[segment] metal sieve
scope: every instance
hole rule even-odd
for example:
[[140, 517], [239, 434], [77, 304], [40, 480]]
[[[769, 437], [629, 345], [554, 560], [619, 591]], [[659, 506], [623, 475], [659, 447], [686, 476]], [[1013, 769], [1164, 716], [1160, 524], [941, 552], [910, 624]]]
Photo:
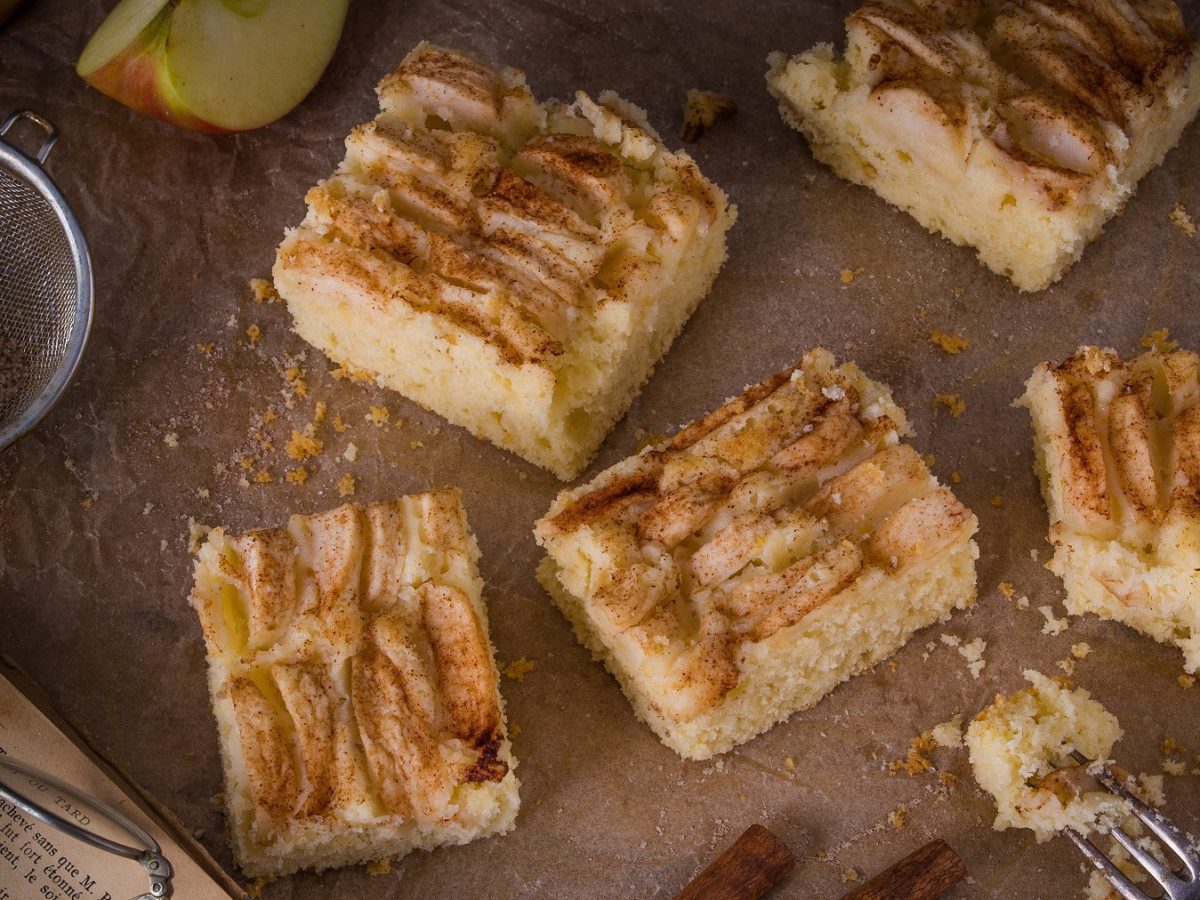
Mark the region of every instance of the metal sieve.
[[[92, 268], [85, 239], [62, 194], [42, 167], [59, 134], [48, 120], [27, 109], [10, 113], [0, 124], [0, 451], [34, 427], [64, 392], [80, 360], [90, 326], [93, 302]], [[47, 134], [33, 159], [2, 138], [22, 118], [38, 126]]]

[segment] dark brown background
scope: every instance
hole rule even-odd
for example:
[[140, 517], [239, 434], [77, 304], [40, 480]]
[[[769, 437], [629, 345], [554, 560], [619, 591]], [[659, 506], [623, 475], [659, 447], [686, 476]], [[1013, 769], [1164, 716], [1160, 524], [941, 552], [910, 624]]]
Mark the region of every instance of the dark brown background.
[[[260, 132], [214, 139], [140, 117], [86, 87], [71, 67], [107, 3], [37, 0], [0, 33], [0, 110], [30, 106], [54, 120], [64, 133], [48, 164], [89, 236], [97, 280], [95, 326], [77, 381], [39, 430], [0, 455], [0, 647], [25, 667], [107, 755], [169, 804], [225, 865], [219, 757], [206, 693], [201, 635], [189, 606], [188, 518], [244, 529], [337, 505], [336, 479], [352, 471], [361, 502], [457, 482], [480, 540], [494, 636], [503, 663], [528, 656], [537, 668], [505, 684], [524, 805], [513, 835], [407, 858], [388, 876], [367, 877], [362, 868], [285, 879], [266, 888], [265, 898], [669, 895], [752, 821], [772, 827], [801, 859], [781, 895], [837, 896], [845, 867], [872, 873], [937, 834], [963, 854], [973, 878], [955, 896], [1073, 897], [1087, 880], [1065, 840], [1038, 847], [1027, 833], [991, 831], [992, 806], [970, 780], [964, 752], [938, 751], [934, 761], [963, 780], [946, 793], [932, 776], [887, 775], [883, 763], [904, 755], [914, 734], [1018, 686], [1025, 666], [1049, 671], [1081, 639], [1094, 647], [1075, 677], [1118, 715], [1127, 733], [1116, 752], [1133, 771], [1159, 772], [1159, 743], [1168, 735], [1187, 745], [1189, 770], [1200, 747], [1199, 688], [1180, 688], [1181, 654], [1089, 617], [1058, 637], [1043, 637], [1037, 611], [1019, 611], [995, 589], [1002, 579], [1061, 613], [1059, 584], [1046, 572], [1045, 515], [1032, 473], [1027, 414], [1009, 407], [1034, 363], [1095, 341], [1133, 354], [1143, 333], [1159, 327], [1199, 350], [1200, 242], [1169, 225], [1167, 213], [1180, 200], [1200, 219], [1200, 130], [1195, 126], [1069, 275], [1052, 290], [1028, 297], [863, 189], [847, 185], [814, 163], [800, 136], [783, 125], [764, 87], [765, 54], [838, 39], [849, 2], [664, 2], [651, 7], [632, 0], [354, 3], [339, 51], [320, 86], [296, 112]], [[893, 386], [942, 479], [961, 470], [959, 494], [980, 516], [979, 605], [921, 634], [894, 659], [717, 762], [682, 762], [637, 722], [615, 684], [584, 652], [535, 582], [531, 525], [561, 486], [553, 477], [458, 430], [389, 392], [332, 379], [320, 354], [307, 350], [308, 398], [284, 409], [280, 358], [307, 348], [289, 329], [284, 307], [255, 305], [246, 280], [267, 273], [283, 229], [301, 218], [303, 192], [337, 164], [347, 130], [375, 113], [373, 86], [422, 37], [526, 69], [539, 97], [611, 88], [644, 107], [674, 145], [685, 90], [697, 87], [731, 92], [742, 110], [694, 147], [699, 164], [741, 207], [722, 276], [630, 412], [604, 444], [597, 467], [629, 454], [642, 431], [665, 432], [821, 343]], [[281, 483], [286, 435], [310, 420], [315, 398], [353, 424], [343, 436], [322, 427], [327, 449], [307, 486]], [[259, 414], [275, 408], [274, 485], [240, 488], [235, 467]], [[1198, 777], [1167, 778], [1168, 810], [1187, 829], [1200, 830]], [[940, 633], [987, 639], [986, 668], [976, 681]], [[969, 351], [949, 357], [927, 342], [931, 327], [968, 336]], [[386, 404], [405, 424], [378, 430], [362, 420], [368, 406]], [[959, 391], [968, 408], [956, 421], [930, 403], [940, 391]], [[258, 347], [238, 346], [252, 322], [265, 334]], [[887, 826], [888, 812], [908, 807], [904, 831]], [[353, 466], [339, 456], [351, 439], [362, 451]], [[853, 285], [839, 283], [840, 270], [863, 268]], [[1191, 0], [1186, 14], [1195, 31], [1200, 8]]]

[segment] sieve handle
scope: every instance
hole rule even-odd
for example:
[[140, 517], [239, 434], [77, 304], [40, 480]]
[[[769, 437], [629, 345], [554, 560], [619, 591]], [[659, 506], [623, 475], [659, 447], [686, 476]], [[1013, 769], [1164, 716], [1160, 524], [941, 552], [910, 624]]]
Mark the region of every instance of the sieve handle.
[[59, 137], [58, 129], [47, 119], [39, 114], [27, 109], [11, 112], [0, 124], [0, 136], [4, 136], [19, 119], [27, 119], [45, 131], [46, 136], [36, 154], [36, 158], [39, 165], [45, 162], [48, 155]]

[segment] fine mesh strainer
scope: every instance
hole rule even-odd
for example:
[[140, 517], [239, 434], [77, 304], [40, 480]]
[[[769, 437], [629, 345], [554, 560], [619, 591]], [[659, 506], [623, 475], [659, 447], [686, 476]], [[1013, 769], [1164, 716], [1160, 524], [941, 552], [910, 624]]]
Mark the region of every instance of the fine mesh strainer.
[[[10, 113], [0, 124], [0, 451], [34, 427], [58, 399], [71, 379], [83, 351], [91, 321], [93, 300], [92, 270], [85, 239], [61, 192], [41, 167], [58, 137], [58, 130], [43, 117], [26, 109]], [[35, 157], [30, 157], [2, 138], [22, 118], [40, 127], [47, 133]]]

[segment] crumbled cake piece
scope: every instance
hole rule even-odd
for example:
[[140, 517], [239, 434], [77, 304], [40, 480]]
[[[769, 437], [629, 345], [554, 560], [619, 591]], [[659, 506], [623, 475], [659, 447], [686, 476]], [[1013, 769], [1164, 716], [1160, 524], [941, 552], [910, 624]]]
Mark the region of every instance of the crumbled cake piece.
[[276, 288], [288, 304], [297, 333], [341, 365], [372, 373], [378, 381], [476, 434], [567, 479], [582, 470], [709, 289], [726, 256], [725, 235], [737, 212], [685, 153], [668, 151], [639, 108], [606, 91], [596, 100], [579, 91], [572, 104], [536, 101], [518, 69], [495, 70], [464, 54], [422, 43], [377, 87], [382, 113], [350, 132], [345, 159], [335, 174], [308, 192], [306, 220], [286, 234], [273, 269]]
[[1194, 221], [1182, 203], [1176, 203], [1169, 214], [1169, 220], [1178, 230], [1189, 237], [1194, 237], [1197, 233], [1197, 227]]
[[930, 342], [949, 355], [956, 355], [969, 348], [970, 344], [969, 338], [935, 329], [929, 335]]
[[638, 714], [672, 750], [701, 760], [726, 751], [818, 701], [840, 683], [892, 655], [918, 630], [974, 602], [976, 517], [932, 476], [915, 450], [899, 441], [909, 425], [887, 388], [819, 349], [665, 439], [651, 445], [578, 488], [562, 492], [536, 527], [537, 540], [548, 552], [537, 577], [575, 628], [577, 636], [615, 675]]
[[[1083, 689], [1074, 689], [1030, 669], [1023, 674], [1031, 686], [1008, 696], [998, 695], [993, 703], [978, 714], [967, 729], [965, 741], [975, 777], [980, 786], [994, 796], [997, 805], [996, 830], [1018, 827], [1032, 829], [1039, 843], [1047, 840], [1062, 828], [1070, 827], [1085, 835], [1095, 830], [1106, 831], [1129, 810], [1124, 800], [1102, 788], [1086, 769], [1109, 760], [1113, 744], [1123, 735], [1117, 719]], [[1069, 754], [1076, 750], [1092, 762], [1082, 766]]]
[[293, 515], [287, 526], [235, 535], [213, 528], [199, 551], [191, 602], [200, 619], [208, 651], [210, 691], [217, 721], [226, 782], [225, 801], [235, 857], [247, 876], [273, 876], [372, 861], [512, 830], [519, 800], [477, 564], [478, 552], [456, 490], [443, 490], [361, 507], [352, 503], [314, 516]]
[[1111, 350], [1085, 346], [1060, 365], [1038, 364], [1019, 403], [1029, 408], [1033, 422], [1036, 462], [1050, 521], [1049, 539], [1056, 549], [1047, 567], [1065, 581], [1067, 612], [1076, 615], [1088, 612], [1124, 623], [1183, 651], [1185, 671], [1195, 673], [1200, 667], [1200, 472], [1200, 357], [1190, 351], [1148, 352], [1126, 363]]
[[711, 91], [688, 89], [684, 107], [681, 137], [684, 142], [691, 143], [697, 141], [704, 132], [715, 124], [722, 117], [732, 116], [737, 110], [736, 103], [728, 95]]
[[975, 247], [981, 262], [1025, 291], [1040, 291], [1059, 279], [1131, 196], [1139, 179], [1160, 163], [1200, 108], [1200, 54], [1177, 6], [1168, 0], [1025, 3], [1002, 0], [942, 4], [913, 0], [868, 0], [846, 19], [847, 47], [841, 58], [827, 42], [801, 55], [771, 54], [767, 81], [786, 121], [806, 135], [814, 156], [844, 178], [865, 186], [954, 242]]

